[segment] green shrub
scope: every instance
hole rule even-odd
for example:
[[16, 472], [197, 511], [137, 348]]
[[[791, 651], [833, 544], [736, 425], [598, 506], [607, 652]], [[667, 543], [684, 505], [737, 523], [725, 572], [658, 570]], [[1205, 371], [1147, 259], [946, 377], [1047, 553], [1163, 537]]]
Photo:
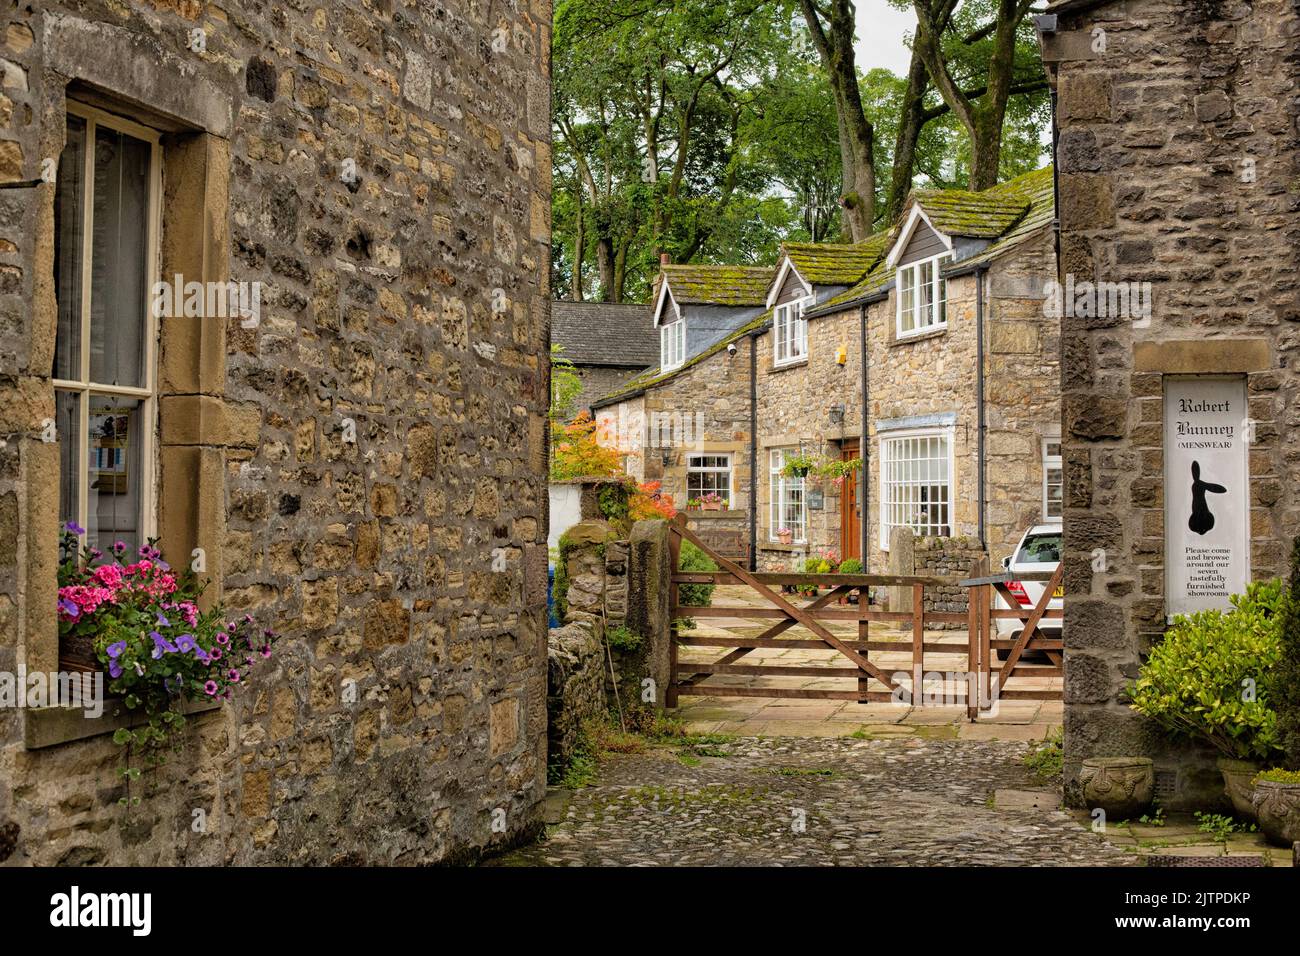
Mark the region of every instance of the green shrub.
[[847, 558], [838, 567], [837, 573], [860, 575], [864, 573], [864, 567], [861, 561], [856, 558]]
[[624, 625], [618, 625], [607, 630], [607, 639], [610, 646], [613, 650], [634, 652], [643, 644], [642, 636]]
[[[679, 561], [679, 570], [691, 572], [715, 572], [720, 570], [718, 565], [699, 548], [689, 541], [683, 539]], [[680, 603], [685, 606], [710, 607], [715, 584], [686, 584], [679, 587]]]
[[1231, 597], [1232, 611], [1203, 611], [1187, 616], [1179, 615], [1161, 643], [1153, 649], [1131, 693], [1133, 708], [1172, 732], [1209, 743], [1227, 757], [1242, 759], [1271, 759], [1279, 749], [1278, 716], [1273, 707], [1276, 667], [1282, 652], [1281, 627], [1285, 594], [1280, 580], [1250, 583], [1245, 594]]
[[1278, 716], [1278, 744], [1284, 755], [1283, 763], [1289, 770], [1300, 771], [1300, 536], [1293, 541], [1288, 597], [1282, 618], [1281, 631], [1281, 652], [1273, 683], [1273, 704]]

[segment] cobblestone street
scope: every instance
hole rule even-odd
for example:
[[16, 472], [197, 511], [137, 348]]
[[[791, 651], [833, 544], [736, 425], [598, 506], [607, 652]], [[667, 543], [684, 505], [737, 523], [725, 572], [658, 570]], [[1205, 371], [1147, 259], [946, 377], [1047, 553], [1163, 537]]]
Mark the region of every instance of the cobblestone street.
[[[494, 865], [1132, 865], [1137, 858], [1089, 831], [1066, 812], [1050, 808], [1054, 797], [1028, 775], [1020, 761], [1028, 745], [1014, 741], [884, 740], [844, 738], [742, 737], [726, 743], [680, 748], [655, 747], [642, 754], [605, 756], [597, 783], [571, 792], [554, 792], [548, 804], [548, 830], [545, 840], [497, 859]], [[1035, 801], [1027, 790], [1039, 790], [1049, 809], [1026, 808]]]

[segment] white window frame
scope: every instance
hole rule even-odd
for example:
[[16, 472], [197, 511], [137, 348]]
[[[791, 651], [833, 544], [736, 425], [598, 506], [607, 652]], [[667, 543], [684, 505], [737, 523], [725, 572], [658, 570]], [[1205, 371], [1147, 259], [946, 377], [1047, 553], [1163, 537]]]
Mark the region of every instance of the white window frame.
[[[691, 475], [709, 473], [726, 475], [726, 490], [725, 495], [729, 509], [734, 507], [734, 470], [732, 453], [728, 452], [700, 452], [687, 455], [687, 472], [686, 493], [688, 501], [692, 496], [691, 491]], [[720, 458], [725, 460], [725, 466], [712, 466], [698, 465], [697, 460], [704, 458]]]
[[665, 324], [660, 327], [661, 340], [661, 370], [666, 371], [678, 368], [685, 363], [685, 318], [679, 318], [674, 321]]
[[[1045, 524], [1063, 520], [1064, 499], [1063, 495], [1064, 485], [1063, 459], [1061, 445], [1062, 438], [1050, 436], [1042, 440], [1041, 451], [1043, 475], [1042, 482], [1042, 513]], [[1054, 483], [1061, 487], [1062, 493], [1059, 503], [1060, 513], [1051, 514], [1050, 505], [1049, 488]], [[1059, 475], [1057, 482], [1049, 482], [1049, 474], [1054, 469]], [[1057, 445], [1057, 454], [1053, 455], [1048, 452], [1051, 445]]]
[[792, 544], [807, 544], [808, 511], [805, 479], [787, 477], [781, 474], [787, 456], [793, 457], [799, 453], [799, 448], [791, 446], [769, 449], [769, 542], [779, 542], [778, 530], [784, 526], [783, 519], [788, 492], [800, 492], [800, 523], [792, 539]]
[[[951, 264], [952, 258], [951, 253], [945, 252], [938, 255], [899, 266], [896, 275], [896, 338], [903, 339], [924, 334], [947, 327], [947, 280], [942, 274], [943, 268]], [[930, 301], [922, 316], [921, 292], [922, 286], [920, 281], [921, 271], [928, 267], [929, 273]], [[905, 314], [904, 301], [909, 290], [911, 294], [911, 328], [905, 328], [904, 323]]]
[[803, 318], [804, 309], [814, 301], [814, 297], [806, 296], [775, 306], [773, 318], [773, 364], [778, 367], [804, 361], [808, 358], [807, 328], [807, 320]]
[[936, 428], [906, 429], [882, 433], [878, 439], [880, 522], [879, 538], [881, 551], [889, 551], [889, 537], [891, 528], [905, 526], [917, 531], [915, 523], [895, 524], [891, 518], [892, 505], [897, 504], [895, 491], [890, 487], [889, 472], [896, 447], [894, 443], [918, 439], [942, 438], [946, 443], [947, 536], [952, 536], [955, 532], [956, 480], [954, 449], [955, 429], [952, 425]]
[[[152, 292], [160, 277], [161, 187], [162, 148], [158, 131], [88, 105], [67, 100], [66, 113], [84, 120], [86, 141], [83, 174], [84, 187], [81, 262], [80, 369], [77, 379], [52, 379], [54, 391], [78, 395], [78, 427], [76, 455], [77, 483], [77, 523], [87, 534], [89, 529], [89, 415], [91, 394], [140, 399], [141, 453], [141, 492], [139, 530], [141, 542], [157, 536], [157, 476], [156, 439], [158, 408], [156, 359], [159, 325], [151, 306]], [[145, 287], [149, 291], [144, 304], [144, 387], [135, 387], [93, 382], [90, 378], [93, 265], [94, 162], [96, 128], [101, 126], [151, 143], [146, 254], [148, 269]], [[85, 533], [79, 536], [84, 545]]]

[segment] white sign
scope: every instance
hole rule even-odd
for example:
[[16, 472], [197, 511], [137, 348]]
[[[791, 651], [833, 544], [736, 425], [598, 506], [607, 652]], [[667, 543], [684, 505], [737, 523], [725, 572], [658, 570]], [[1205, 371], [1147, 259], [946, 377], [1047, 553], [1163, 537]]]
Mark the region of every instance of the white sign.
[[1249, 577], [1249, 495], [1248, 462], [1249, 421], [1244, 377], [1189, 376], [1166, 378], [1164, 436], [1166, 568], [1166, 598], [1168, 615], [1229, 608], [1229, 596], [1244, 591]]

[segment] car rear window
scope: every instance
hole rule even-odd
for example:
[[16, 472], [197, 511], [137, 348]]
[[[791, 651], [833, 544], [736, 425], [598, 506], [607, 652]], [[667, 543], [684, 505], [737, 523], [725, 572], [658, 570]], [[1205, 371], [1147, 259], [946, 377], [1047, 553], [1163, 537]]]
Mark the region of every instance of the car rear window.
[[1055, 563], [1060, 561], [1062, 535], [1059, 531], [1054, 533], [1040, 534], [1027, 536], [1016, 556], [1016, 563]]

